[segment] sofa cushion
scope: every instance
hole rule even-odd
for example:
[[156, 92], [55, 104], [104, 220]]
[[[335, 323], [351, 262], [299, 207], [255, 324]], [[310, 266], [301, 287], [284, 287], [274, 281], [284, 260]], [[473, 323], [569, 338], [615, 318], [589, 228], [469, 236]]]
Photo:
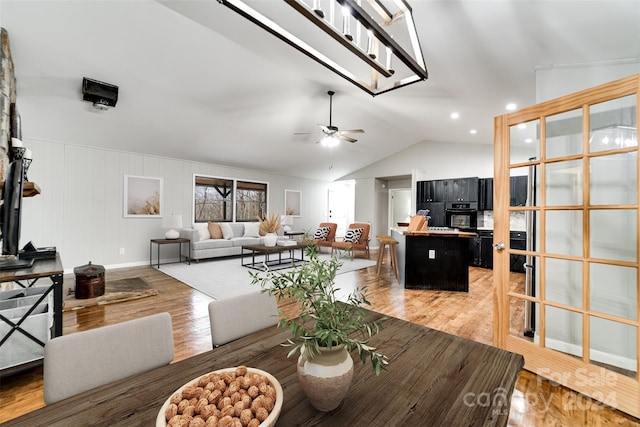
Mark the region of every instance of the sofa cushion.
[[220, 248], [229, 248], [233, 246], [232, 242], [230, 240], [220, 239], [209, 239], [207, 240], [193, 243], [192, 246], [193, 250], [215, 249]]
[[263, 243], [261, 238], [253, 237], [235, 237], [230, 240], [235, 248], [236, 247], [237, 247], [245, 245], [251, 245]]
[[233, 233], [233, 237], [239, 237], [243, 236], [244, 232], [245, 224], [244, 222], [231, 222], [227, 224], [229, 224], [231, 228]]
[[359, 240], [364, 230], [363, 228], [356, 228], [354, 229], [348, 229], [345, 234], [344, 238], [344, 242], [357, 243]]
[[228, 223], [220, 223], [220, 227], [222, 232], [222, 238], [225, 239], [230, 239], [235, 236], [234, 235], [233, 229], [232, 229], [230, 224]]
[[243, 237], [260, 237], [259, 230], [260, 226], [260, 222], [248, 222], [244, 224], [244, 232]]
[[314, 233], [314, 239], [321, 240], [326, 240], [328, 236], [330, 229], [330, 227], [319, 227]]
[[222, 231], [220, 227], [220, 224], [211, 222], [208, 223], [208, 228], [210, 235], [211, 239], [221, 239], [223, 238]]
[[206, 240], [211, 238], [208, 227], [208, 223], [204, 222], [206, 223], [193, 223], [192, 226], [194, 229], [198, 230], [199, 236], [199, 241], [201, 241]]

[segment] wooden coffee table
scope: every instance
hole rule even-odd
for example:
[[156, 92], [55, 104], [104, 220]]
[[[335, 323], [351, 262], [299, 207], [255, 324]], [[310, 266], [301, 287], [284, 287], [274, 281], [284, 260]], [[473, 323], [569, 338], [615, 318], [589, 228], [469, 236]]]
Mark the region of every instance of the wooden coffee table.
[[[262, 271], [271, 270], [277, 270], [291, 267], [298, 263], [308, 262], [304, 258], [305, 249], [313, 242], [296, 242], [296, 245], [282, 246], [266, 246], [262, 244], [248, 245], [243, 245], [241, 252], [241, 265], [250, 268]], [[251, 262], [244, 262], [245, 254], [245, 250], [250, 252], [251, 258]], [[256, 261], [256, 255], [264, 255], [264, 259]], [[295, 250], [300, 250], [300, 254], [299, 258], [295, 258]], [[269, 256], [277, 253], [277, 260]], [[288, 252], [288, 256], [282, 257], [285, 252]]]

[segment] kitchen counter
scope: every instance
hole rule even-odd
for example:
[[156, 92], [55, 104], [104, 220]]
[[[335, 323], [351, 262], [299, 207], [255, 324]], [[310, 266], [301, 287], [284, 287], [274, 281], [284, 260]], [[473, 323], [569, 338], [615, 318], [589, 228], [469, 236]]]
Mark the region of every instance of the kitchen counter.
[[402, 286], [408, 289], [441, 290], [463, 292], [468, 292], [469, 284], [469, 263], [471, 255], [469, 239], [478, 236], [473, 232], [466, 232], [447, 230], [408, 231], [404, 228], [395, 228], [391, 230], [392, 235], [399, 243], [397, 252]]

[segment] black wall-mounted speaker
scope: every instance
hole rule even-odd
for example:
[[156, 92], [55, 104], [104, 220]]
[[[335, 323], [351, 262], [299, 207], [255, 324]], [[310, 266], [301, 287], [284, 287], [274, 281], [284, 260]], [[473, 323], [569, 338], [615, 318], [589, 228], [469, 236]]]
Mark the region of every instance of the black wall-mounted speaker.
[[83, 99], [85, 101], [93, 102], [94, 107], [105, 109], [109, 107], [115, 107], [118, 97], [118, 86], [83, 77], [82, 89]]

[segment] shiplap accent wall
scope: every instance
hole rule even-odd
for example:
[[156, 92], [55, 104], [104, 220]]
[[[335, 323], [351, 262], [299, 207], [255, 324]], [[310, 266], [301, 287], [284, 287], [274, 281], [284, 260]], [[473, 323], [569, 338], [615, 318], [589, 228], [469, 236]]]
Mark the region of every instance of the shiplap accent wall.
[[[302, 216], [294, 219], [294, 230], [313, 230], [326, 217], [327, 205], [328, 183], [283, 175], [210, 164], [33, 139], [25, 139], [24, 144], [33, 150], [34, 159], [28, 174], [29, 180], [37, 183], [43, 191], [40, 195], [23, 199], [21, 246], [31, 240], [38, 246], [56, 246], [61, 255], [65, 271], [71, 271], [75, 267], [91, 262], [110, 268], [145, 264], [149, 262], [149, 239], [165, 237], [161, 218], [123, 218], [124, 174], [163, 178], [163, 214], [182, 214], [185, 226], [191, 225], [193, 197], [193, 174], [199, 174], [265, 182], [269, 183], [268, 212], [284, 213], [284, 189], [300, 190], [302, 194]], [[174, 251], [177, 258], [177, 247], [163, 247], [163, 252]], [[125, 248], [125, 254], [120, 255], [120, 248]]]

